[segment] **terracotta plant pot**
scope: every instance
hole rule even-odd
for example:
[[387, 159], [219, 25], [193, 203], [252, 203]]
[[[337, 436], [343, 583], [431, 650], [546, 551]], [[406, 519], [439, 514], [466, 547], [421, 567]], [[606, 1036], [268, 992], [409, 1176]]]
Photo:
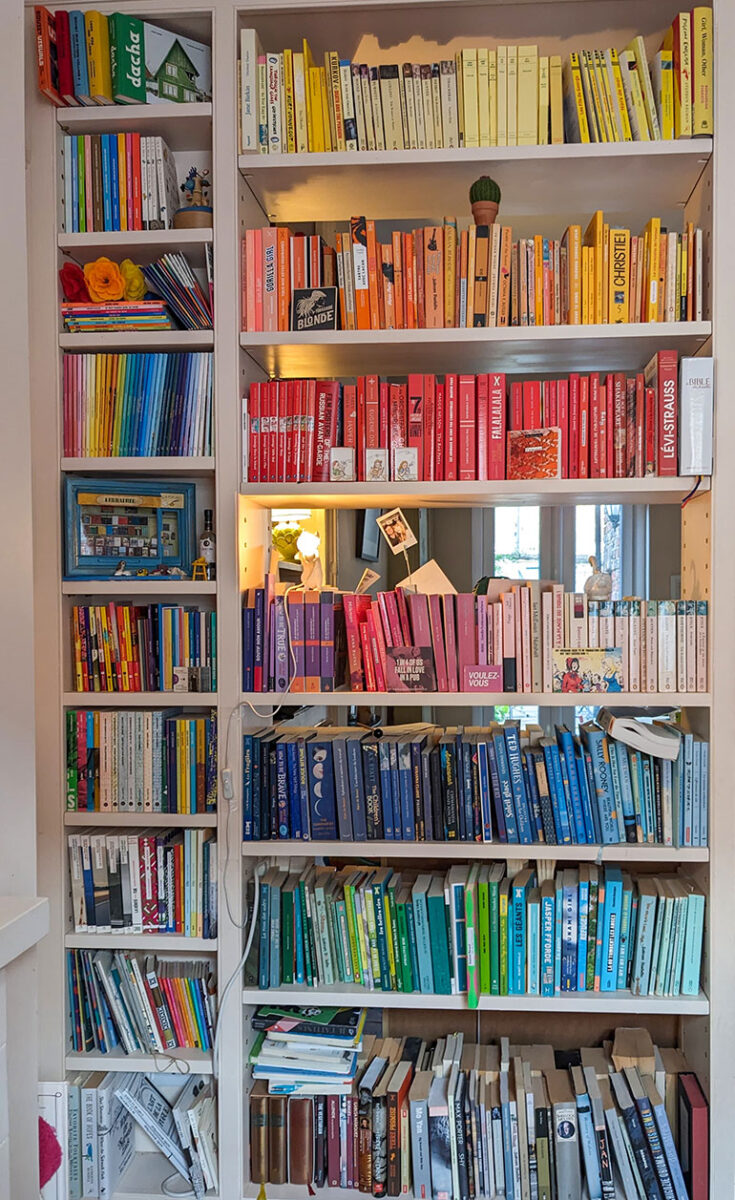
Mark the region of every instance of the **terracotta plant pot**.
[[472, 203], [472, 212], [475, 224], [478, 226], [485, 225], [489, 226], [495, 222], [498, 212], [499, 206], [497, 202], [481, 200]]

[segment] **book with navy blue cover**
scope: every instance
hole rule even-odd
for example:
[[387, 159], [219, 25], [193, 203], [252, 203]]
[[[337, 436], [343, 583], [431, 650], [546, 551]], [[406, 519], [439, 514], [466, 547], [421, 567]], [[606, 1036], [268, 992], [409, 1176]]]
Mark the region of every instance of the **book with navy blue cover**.
[[338, 836], [335, 801], [335, 794], [331, 739], [318, 735], [307, 743], [307, 752], [311, 825], [311, 835], [313, 840], [336, 840]]

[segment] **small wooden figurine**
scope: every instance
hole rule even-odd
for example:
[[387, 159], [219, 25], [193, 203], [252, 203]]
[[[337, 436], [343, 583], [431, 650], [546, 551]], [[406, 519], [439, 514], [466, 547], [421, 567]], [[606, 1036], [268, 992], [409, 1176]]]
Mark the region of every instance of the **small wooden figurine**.
[[174, 213], [173, 224], [174, 228], [204, 228], [211, 227], [213, 223], [213, 207], [207, 203], [208, 198], [205, 194], [206, 190], [210, 188], [209, 173], [208, 169], [199, 170], [196, 166], [192, 166], [184, 183], [180, 185], [180, 190], [184, 193], [185, 201], [184, 205]]

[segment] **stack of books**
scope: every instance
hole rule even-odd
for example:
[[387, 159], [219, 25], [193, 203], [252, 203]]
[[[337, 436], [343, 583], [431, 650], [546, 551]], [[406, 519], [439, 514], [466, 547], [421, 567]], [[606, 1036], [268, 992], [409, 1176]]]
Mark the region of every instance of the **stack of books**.
[[256, 1083], [250, 1094], [250, 1172], [253, 1183], [341, 1188], [374, 1195], [450, 1198], [505, 1196], [665, 1196], [703, 1200], [708, 1190], [708, 1103], [680, 1050], [655, 1046], [646, 1029], [618, 1029], [603, 1045], [556, 1051], [550, 1044], [513, 1045], [503, 1036], [499, 1044], [476, 1044], [460, 1032], [434, 1039], [365, 1035], [358, 1059], [358, 1078], [347, 1094], [326, 1089], [312, 1099], [268, 1094]]
[[211, 352], [135, 352], [131, 353], [68, 354], [64, 356], [63, 411], [64, 422], [64, 454], [73, 457], [163, 456], [210, 455], [212, 450], [213, 357]]
[[[376, 735], [352, 728], [304, 728], [280, 725], [243, 734], [243, 840], [307, 840], [358, 843], [385, 840], [565, 845], [634, 844], [705, 847], [708, 842], [709, 778], [709, 743], [679, 727], [659, 722], [650, 727], [636, 721], [637, 745], [629, 746], [604, 732], [609, 713], [601, 711], [600, 722], [585, 722], [576, 737], [566, 725], [558, 725], [547, 738], [539, 725], [520, 729], [517, 722], [493, 723], [489, 727], [385, 726]], [[662, 757], [662, 738], [669, 758]]]
[[174, 213], [182, 206], [174, 155], [163, 138], [123, 132], [106, 134], [64, 135], [62, 165], [64, 188], [64, 233], [172, 229]]
[[535, 326], [702, 320], [704, 315], [703, 232], [688, 222], [681, 233], [662, 228], [660, 217], [651, 217], [640, 234], [608, 224], [599, 210], [586, 226], [570, 225], [559, 240], [540, 235], [513, 240], [512, 227], [498, 224], [462, 227], [455, 217], [445, 217], [443, 224], [424, 226], [409, 232], [393, 231], [385, 244], [377, 240], [375, 220], [352, 216], [348, 230], [335, 233], [336, 250], [321, 251], [321, 264], [314, 263], [313, 239], [282, 226], [248, 230], [242, 244], [242, 327], [248, 331], [308, 330], [319, 327], [332, 328], [313, 317], [316, 309], [304, 304], [303, 290], [316, 289], [338, 285], [340, 327], [345, 330]]
[[119, 1183], [135, 1156], [137, 1148], [136, 1125], [150, 1138], [180, 1176], [189, 1183], [197, 1200], [203, 1200], [207, 1189], [217, 1189], [217, 1116], [212, 1084], [201, 1075], [189, 1074], [173, 1099], [170, 1078], [166, 1078], [166, 1097], [160, 1092], [150, 1076], [139, 1072], [83, 1072], [54, 1085], [61, 1096], [66, 1120], [63, 1127], [55, 1125], [57, 1136], [65, 1151], [70, 1196], [84, 1196], [86, 1200], [104, 1200], [119, 1189]]
[[358, 1054], [361, 1050], [366, 1014], [365, 1009], [314, 1009], [304, 1010], [287, 1006], [283, 1008], [261, 1006], [252, 1018], [251, 1027], [258, 1031], [248, 1058], [253, 1066], [253, 1078], [268, 1083], [259, 1085], [256, 1094], [265, 1095], [269, 1092], [281, 1095], [310, 1096], [325, 1090], [348, 1091], [355, 1078]]
[[216, 1017], [216, 986], [210, 963], [203, 961], [182, 961], [156, 956], [139, 956], [123, 950], [107, 951], [67, 950], [67, 979], [70, 1002], [70, 1046], [73, 1051], [110, 1053], [119, 1048], [122, 1053], [162, 1053], [177, 1047], [212, 1050]]
[[374, 991], [466, 996], [469, 1008], [477, 1008], [483, 996], [532, 995], [549, 997], [572, 992], [629, 992], [636, 996], [695, 996], [699, 993], [706, 897], [690, 877], [674, 875], [633, 877], [616, 866], [582, 865], [554, 872], [541, 864], [515, 871], [506, 862], [452, 866], [446, 873], [364, 865], [269, 868], [261, 877], [257, 936], [246, 972], [262, 990], [295, 985], [326, 989], [348, 986]]
[[352, 692], [476, 692], [573, 693], [581, 696], [623, 691], [639, 693], [707, 692], [708, 601], [588, 600], [586, 593], [565, 593], [563, 585], [543, 580], [489, 580], [485, 594], [411, 591], [411, 576], [394, 590], [371, 595], [346, 592], [284, 589], [269, 573], [262, 588], [249, 588], [243, 601], [243, 686], [245, 692], [331, 692], [345, 683]]
[[217, 810], [217, 719], [215, 709], [206, 716], [186, 716], [176, 710], [146, 710], [80, 709], [68, 708], [66, 712], [66, 807], [68, 811], [200, 814]]
[[308, 41], [303, 38], [302, 49], [264, 54], [256, 30], [242, 29], [240, 44], [240, 123], [242, 152], [281, 153], [418, 149], [595, 142], [647, 141], [706, 135], [713, 133], [712, 62], [712, 8], [699, 7], [678, 14], [650, 65], [643, 37], [634, 37], [625, 49], [605, 48], [570, 52], [568, 56], [539, 54], [538, 44], [465, 47], [441, 62], [368, 65], [341, 58], [336, 51], [324, 51], [323, 66], [317, 65]]
[[56, 105], [63, 106], [157, 103], [189, 103], [211, 101], [211, 48], [188, 37], [120, 12], [106, 14], [98, 11], [58, 10], [54, 13], [43, 7], [34, 8], [39, 90]]
[[[252, 383], [243, 403], [243, 481], [251, 483], [290, 483], [488, 480], [540, 478], [633, 478], [677, 476], [683, 467], [710, 467], [711, 439], [703, 430], [711, 426], [712, 392], [709, 388], [706, 409], [687, 382], [690, 367], [703, 360], [682, 360], [682, 395], [679, 403], [677, 351], [661, 350], [639, 373], [573, 373], [562, 379], [507, 381], [505, 373], [427, 375], [410, 373], [405, 384], [374, 375], [360, 376], [355, 384], [332, 380], [294, 379]], [[699, 447], [696, 457], [686, 448]]]
[[212, 830], [188, 829], [163, 833], [149, 831], [139, 834], [116, 832], [107, 834], [86, 830], [68, 835], [73, 926], [75, 933], [164, 933], [209, 939], [217, 936], [217, 842]]
[[[187, 330], [200, 330], [213, 328], [211, 297], [212, 281], [210, 277], [210, 299], [205, 294], [183, 253], [166, 253], [160, 260], [142, 268], [143, 274], [151, 290], [162, 296], [180, 327]], [[207, 254], [207, 266], [210, 276], [211, 256]]]
[[164, 302], [153, 300], [141, 300], [104, 303], [88, 302], [61, 302], [61, 313], [65, 330], [72, 333], [91, 333], [123, 331], [127, 330], [144, 331], [170, 330], [176, 328]]
[[74, 605], [71, 614], [71, 627], [74, 655], [73, 667], [75, 690], [79, 692], [145, 692], [150, 691], [213, 692], [217, 689], [216, 613], [198, 608], [164, 604], [136, 605], [111, 602], [107, 605]]

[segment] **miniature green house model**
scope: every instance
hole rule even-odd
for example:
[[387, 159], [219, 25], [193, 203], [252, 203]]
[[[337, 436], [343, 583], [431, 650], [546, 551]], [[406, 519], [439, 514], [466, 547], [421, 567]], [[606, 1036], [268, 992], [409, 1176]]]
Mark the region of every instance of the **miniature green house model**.
[[147, 71], [148, 78], [155, 81], [155, 89], [160, 98], [179, 103], [197, 102], [206, 99], [197, 86], [199, 74], [191, 60], [177, 39], [175, 39], [168, 50], [166, 55], [154, 72]]

